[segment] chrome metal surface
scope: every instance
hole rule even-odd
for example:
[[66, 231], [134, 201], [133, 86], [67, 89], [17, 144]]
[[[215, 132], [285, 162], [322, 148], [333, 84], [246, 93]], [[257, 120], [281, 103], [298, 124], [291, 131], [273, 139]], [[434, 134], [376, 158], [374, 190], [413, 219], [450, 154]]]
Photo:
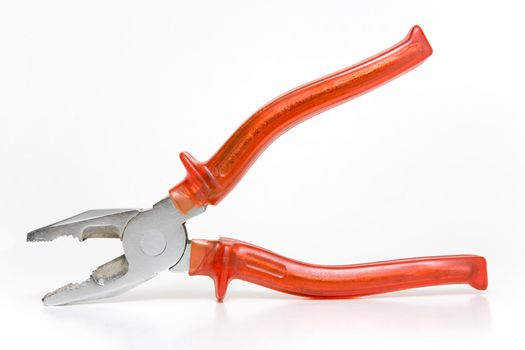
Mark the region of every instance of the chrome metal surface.
[[61, 236], [72, 236], [82, 240], [93, 237], [121, 237], [125, 254], [97, 268], [86, 281], [81, 283], [69, 284], [45, 295], [43, 301], [45, 305], [62, 305], [109, 297], [122, 293], [150, 279], [160, 272], [174, 267], [180, 261], [186, 263], [185, 259], [188, 239], [184, 223], [188, 219], [205, 211], [205, 207], [198, 208], [184, 215], [179, 212], [173, 205], [171, 199], [165, 198], [148, 210], [101, 210], [89, 211], [84, 213], [32, 232], [28, 234], [27, 241], [49, 241]]
[[189, 239], [186, 244], [186, 247], [182, 257], [181, 258], [178, 263], [171, 267], [169, 270], [173, 272], [188, 272], [189, 270], [190, 263], [191, 247], [191, 242]]
[[85, 212], [47, 226], [37, 229], [27, 234], [27, 242], [46, 241], [51, 241], [63, 236], [71, 236], [81, 241], [90, 238], [121, 238], [125, 227], [129, 221], [141, 211], [140, 209], [105, 209], [101, 210], [90, 210]]

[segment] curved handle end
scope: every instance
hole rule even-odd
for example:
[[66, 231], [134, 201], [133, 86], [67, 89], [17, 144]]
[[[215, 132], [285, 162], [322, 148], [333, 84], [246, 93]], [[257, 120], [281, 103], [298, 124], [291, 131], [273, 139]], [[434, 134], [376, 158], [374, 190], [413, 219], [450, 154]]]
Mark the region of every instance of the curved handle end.
[[421, 27], [418, 25], [414, 25], [416, 26], [412, 27], [405, 40], [411, 42], [419, 44], [421, 49], [421, 57], [427, 58], [433, 54], [433, 50]]
[[479, 290], [486, 290], [488, 287], [487, 263], [485, 258], [481, 256], [476, 256], [470, 259], [475, 259], [475, 263], [472, 266], [472, 271], [471, 280], [468, 284], [472, 287]]

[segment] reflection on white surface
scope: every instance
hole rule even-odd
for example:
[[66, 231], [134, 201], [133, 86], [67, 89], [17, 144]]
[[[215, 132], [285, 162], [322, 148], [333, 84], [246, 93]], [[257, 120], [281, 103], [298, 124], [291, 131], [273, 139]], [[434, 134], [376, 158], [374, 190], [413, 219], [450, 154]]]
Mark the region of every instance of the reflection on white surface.
[[87, 329], [92, 337], [109, 337], [124, 348], [147, 348], [172, 346], [179, 349], [203, 346], [242, 348], [277, 348], [284, 343], [308, 348], [328, 337], [335, 337], [352, 342], [388, 345], [405, 336], [438, 340], [445, 334], [461, 338], [475, 336], [479, 340], [491, 330], [491, 317], [488, 299], [482, 294], [451, 289], [423, 289], [376, 297], [348, 300], [307, 300], [270, 293], [249, 291], [237, 291], [224, 303], [210, 304], [210, 295], [194, 292], [174, 298], [173, 290], [150, 296], [158, 301], [145, 307], [147, 295], [122, 297], [116, 301], [71, 307], [44, 308], [44, 316], [54, 323], [80, 326]]

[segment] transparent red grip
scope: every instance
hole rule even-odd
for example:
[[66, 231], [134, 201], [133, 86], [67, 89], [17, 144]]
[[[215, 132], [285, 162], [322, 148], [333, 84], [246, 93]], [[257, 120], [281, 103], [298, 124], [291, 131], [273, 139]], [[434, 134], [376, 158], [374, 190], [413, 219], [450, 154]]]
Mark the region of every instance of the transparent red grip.
[[223, 300], [229, 282], [233, 279], [239, 279], [279, 291], [300, 296], [316, 298], [347, 298], [428, 286], [451, 284], [468, 284], [477, 289], [484, 290], [488, 285], [486, 263], [484, 257], [472, 255], [459, 255], [413, 258], [361, 264], [333, 266], [309, 264], [289, 259], [259, 247], [229, 238], [222, 238], [218, 241], [192, 240], [189, 275], [207, 275], [215, 281], [216, 296], [219, 301]]
[[415, 26], [400, 43], [355, 65], [301, 86], [273, 100], [259, 110], [246, 121], [227, 141], [211, 159], [206, 162], [199, 162], [187, 153], [181, 153], [180, 157], [188, 173], [183, 181], [170, 190], [170, 195], [176, 207], [183, 213], [206, 204], [216, 204], [229, 193], [256, 159], [274, 140], [291, 127], [321, 112], [367, 92], [405, 73], [418, 65], [431, 55], [432, 49], [420, 27]]

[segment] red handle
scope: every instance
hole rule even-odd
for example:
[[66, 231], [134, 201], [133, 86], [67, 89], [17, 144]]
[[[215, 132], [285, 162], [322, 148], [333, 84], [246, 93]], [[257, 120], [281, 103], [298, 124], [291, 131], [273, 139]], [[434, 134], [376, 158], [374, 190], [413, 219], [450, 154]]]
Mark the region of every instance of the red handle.
[[206, 204], [216, 204], [229, 193], [260, 154], [279, 136], [293, 126], [321, 112], [367, 92], [395, 78], [417, 66], [432, 54], [432, 49], [420, 27], [415, 26], [400, 43], [355, 65], [319, 79], [297, 88], [275, 99], [260, 109], [245, 122], [227, 141], [211, 159], [206, 162], [199, 162], [187, 153], [181, 153], [180, 157], [188, 173], [183, 181], [170, 190], [170, 195], [176, 207], [183, 213]]
[[468, 284], [477, 289], [484, 290], [488, 284], [485, 258], [480, 256], [470, 255], [459, 255], [415, 258], [360, 264], [335, 266], [313, 265], [289, 259], [253, 245], [227, 238], [222, 238], [218, 241], [192, 240], [189, 275], [207, 275], [215, 281], [216, 296], [219, 301], [223, 300], [229, 282], [233, 279], [239, 279], [279, 291], [306, 297], [321, 298], [343, 298], [382, 293], [427, 286], [450, 284]]

